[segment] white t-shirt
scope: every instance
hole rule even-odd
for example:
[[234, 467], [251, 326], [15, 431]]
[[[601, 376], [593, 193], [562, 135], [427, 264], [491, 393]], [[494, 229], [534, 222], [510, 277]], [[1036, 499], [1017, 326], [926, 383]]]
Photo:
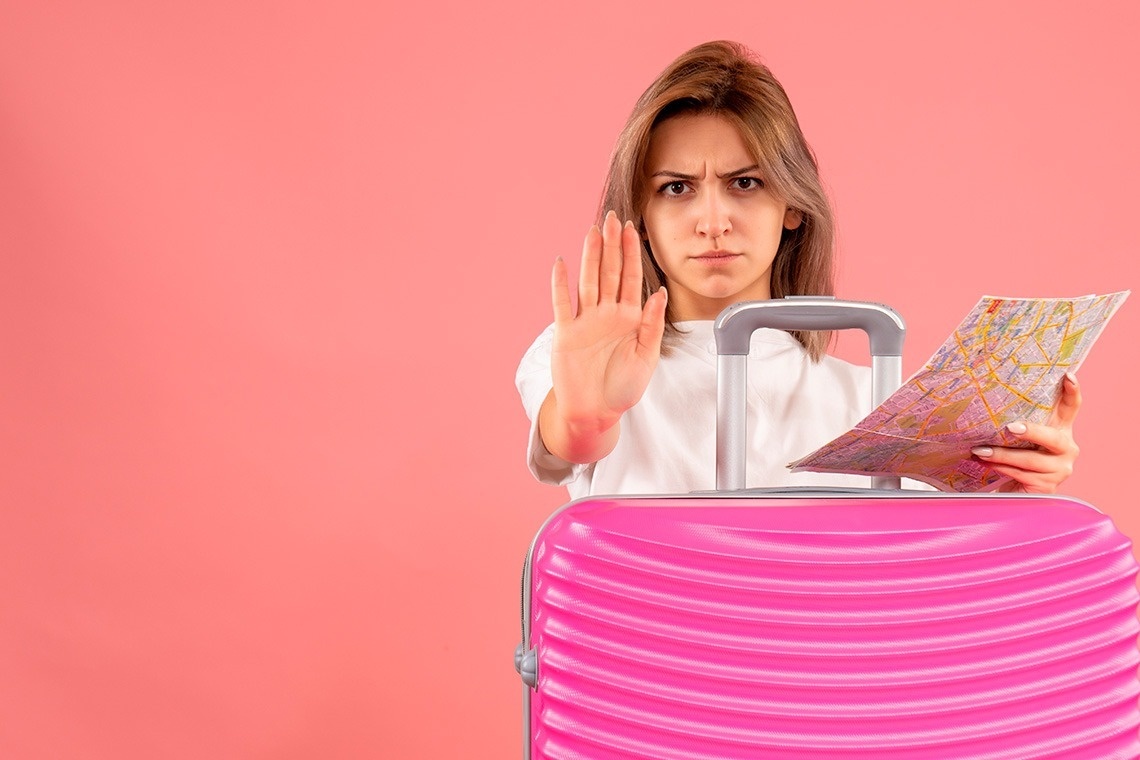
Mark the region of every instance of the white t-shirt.
[[[619, 442], [608, 456], [590, 465], [570, 464], [546, 451], [537, 429], [538, 410], [552, 387], [550, 364], [553, 325], [547, 328], [524, 355], [515, 380], [531, 425], [527, 466], [540, 482], [567, 486], [571, 499], [597, 494], [664, 494], [715, 488], [716, 354], [711, 320], [676, 323], [681, 333], [669, 356], [662, 356], [642, 399], [621, 417]], [[826, 473], [791, 473], [786, 464], [807, 454], [851, 428], [871, 410], [870, 370], [827, 355], [817, 364], [788, 332], [763, 328], [753, 334], [748, 366], [748, 439], [747, 486], [870, 486], [869, 477]]]

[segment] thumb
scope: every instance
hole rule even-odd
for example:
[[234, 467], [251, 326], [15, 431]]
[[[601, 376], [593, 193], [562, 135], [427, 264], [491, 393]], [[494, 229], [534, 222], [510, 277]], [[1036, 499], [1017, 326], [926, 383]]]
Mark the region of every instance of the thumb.
[[642, 316], [638, 331], [638, 352], [644, 356], [648, 354], [653, 355], [659, 354], [664, 331], [667, 291], [663, 285], [660, 289], [648, 298], [642, 312]]
[[1075, 420], [1082, 402], [1082, 395], [1080, 387], [1074, 374], [1070, 372], [1063, 377], [1060, 397], [1052, 415], [1052, 422], [1053, 426], [1064, 428], [1071, 428]]

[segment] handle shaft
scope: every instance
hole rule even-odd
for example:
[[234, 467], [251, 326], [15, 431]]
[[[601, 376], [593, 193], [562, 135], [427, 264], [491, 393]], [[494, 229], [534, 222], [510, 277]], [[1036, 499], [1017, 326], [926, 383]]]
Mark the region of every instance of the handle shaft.
[[[880, 405], [901, 383], [902, 368], [901, 357], [906, 325], [897, 312], [882, 304], [839, 300], [827, 297], [811, 296], [738, 303], [724, 310], [713, 325], [718, 354], [718, 376], [716, 478], [716, 490], [743, 490], [746, 486], [747, 438], [746, 421], [747, 397], [747, 360], [753, 331], [763, 327], [787, 330], [820, 330], [861, 329], [868, 334], [872, 357], [872, 381], [873, 405]], [[880, 488], [899, 488], [899, 478], [876, 478], [873, 486]]]

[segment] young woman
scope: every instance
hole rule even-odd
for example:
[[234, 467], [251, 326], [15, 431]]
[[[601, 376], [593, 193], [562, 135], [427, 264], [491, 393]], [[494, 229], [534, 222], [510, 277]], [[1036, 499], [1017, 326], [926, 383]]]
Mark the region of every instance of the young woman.
[[[543, 482], [567, 486], [572, 498], [599, 493], [675, 493], [714, 487], [716, 355], [712, 343], [712, 320], [726, 307], [739, 301], [833, 293], [833, 224], [816, 165], [783, 88], [744, 46], [726, 41], [694, 47], [672, 63], [639, 99], [619, 139], [603, 194], [603, 217], [587, 233], [577, 288], [577, 312], [572, 311], [567, 272], [561, 257], [555, 263], [551, 288], [555, 323], [540, 335], [521, 361], [516, 382], [532, 424], [528, 460], [531, 471]], [[866, 484], [857, 476], [788, 472], [786, 465], [850, 428], [870, 410], [869, 371], [824, 354], [830, 333], [756, 332], [749, 360], [748, 486]], [[1081, 400], [1075, 378], [1067, 377], [1052, 424], [1013, 423], [1008, 429], [1035, 449], [976, 448], [974, 455], [1011, 479], [1007, 489], [1050, 493], [1069, 475], [1078, 452], [1070, 430]]]

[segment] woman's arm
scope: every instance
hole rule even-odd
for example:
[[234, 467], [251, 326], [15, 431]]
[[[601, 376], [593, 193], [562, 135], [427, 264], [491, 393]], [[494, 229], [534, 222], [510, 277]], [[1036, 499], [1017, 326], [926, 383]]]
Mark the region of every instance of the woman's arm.
[[552, 388], [539, 411], [539, 428], [543, 443], [550, 453], [569, 462], [584, 463], [597, 461], [612, 451], [618, 440], [620, 416], [641, 399], [659, 359], [666, 300], [664, 289], [650, 296], [642, 307], [641, 240], [630, 221], [623, 226], [611, 210], [605, 218], [602, 231], [594, 225], [586, 235], [578, 287], [577, 315], [572, 310], [565, 264], [560, 257], [555, 263], [552, 278], [552, 301], [555, 323], [551, 357]]
[[1071, 475], [1079, 450], [1073, 438], [1072, 428], [1082, 401], [1081, 390], [1074, 375], [1070, 373], [1063, 378], [1061, 396], [1048, 425], [1016, 421], [1005, 427], [1007, 431], [1020, 439], [1036, 445], [1036, 449], [1027, 449], [1000, 447], [977, 447], [971, 452], [982, 461], [990, 463], [994, 470], [1013, 479], [1003, 490], [1031, 493], [1055, 493], [1059, 485]]

